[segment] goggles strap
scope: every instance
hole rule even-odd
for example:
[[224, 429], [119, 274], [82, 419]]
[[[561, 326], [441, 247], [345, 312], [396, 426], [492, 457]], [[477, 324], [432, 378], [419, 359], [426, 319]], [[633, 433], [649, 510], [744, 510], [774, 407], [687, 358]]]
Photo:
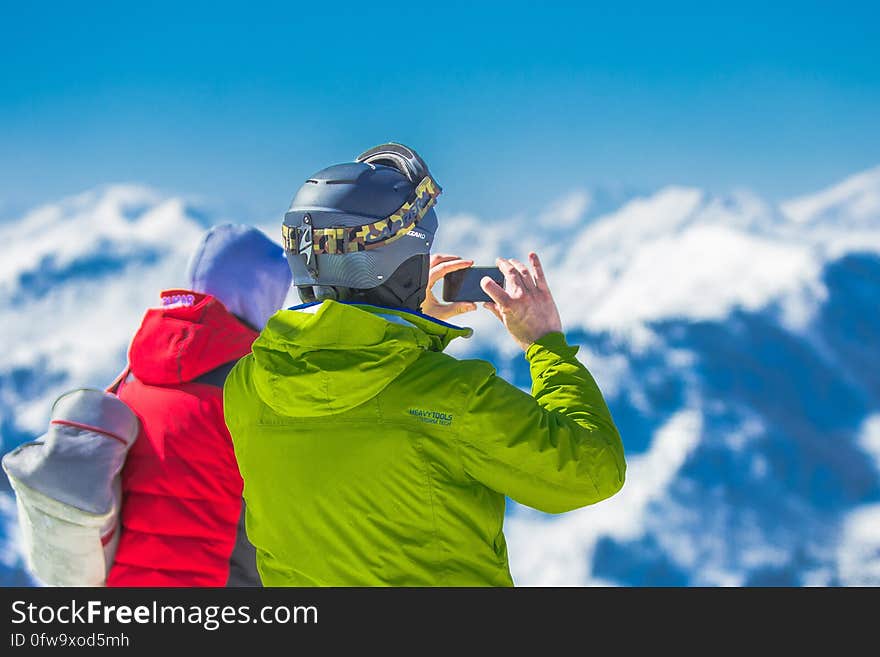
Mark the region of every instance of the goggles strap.
[[282, 225], [282, 239], [285, 250], [303, 255], [306, 266], [312, 271], [318, 271], [313, 254], [338, 255], [374, 249], [391, 243], [404, 236], [418, 224], [435, 204], [442, 191], [441, 187], [427, 174], [415, 188], [413, 197], [387, 218], [359, 226], [343, 227], [313, 228], [309, 214], [304, 215], [302, 226]]

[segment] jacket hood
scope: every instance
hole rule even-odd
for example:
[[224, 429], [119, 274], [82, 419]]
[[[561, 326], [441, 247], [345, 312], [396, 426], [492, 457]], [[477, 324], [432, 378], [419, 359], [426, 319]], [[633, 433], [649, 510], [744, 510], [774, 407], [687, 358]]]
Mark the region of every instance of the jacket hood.
[[188, 264], [187, 279], [191, 290], [216, 297], [231, 312], [259, 331], [263, 328], [269, 317], [283, 306], [290, 286], [292, 276], [283, 249], [258, 229], [242, 225], [224, 224], [215, 227], [205, 233], [196, 248]]
[[240, 321], [215, 297], [186, 290], [169, 290], [162, 293], [163, 306], [147, 311], [129, 349], [129, 362], [133, 375], [145, 384], [165, 385], [189, 382], [222, 365], [246, 355], [258, 334]]
[[339, 413], [359, 405], [374, 397], [426, 350], [441, 351], [456, 337], [470, 337], [473, 329], [458, 327], [414, 312], [356, 303], [343, 303], [328, 300], [275, 313], [253, 346], [254, 360], [254, 386], [261, 399], [277, 413], [289, 416], [313, 417]]

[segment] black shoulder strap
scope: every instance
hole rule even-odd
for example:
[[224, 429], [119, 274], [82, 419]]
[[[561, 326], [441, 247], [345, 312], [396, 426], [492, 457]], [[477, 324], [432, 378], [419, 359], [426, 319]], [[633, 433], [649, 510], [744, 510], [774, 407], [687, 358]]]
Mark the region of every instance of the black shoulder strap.
[[200, 383], [217, 387], [222, 388], [227, 377], [236, 363], [239, 361], [233, 360], [218, 367], [208, 372], [193, 380], [192, 383]]
[[119, 388], [123, 382], [127, 379], [130, 373], [130, 365], [127, 363], [125, 368], [113, 381], [105, 390], [107, 392], [112, 394], [117, 395]]

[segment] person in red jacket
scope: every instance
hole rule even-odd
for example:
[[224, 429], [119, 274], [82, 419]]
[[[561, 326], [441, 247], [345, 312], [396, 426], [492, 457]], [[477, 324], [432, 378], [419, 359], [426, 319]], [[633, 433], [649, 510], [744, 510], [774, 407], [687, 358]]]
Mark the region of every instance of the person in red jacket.
[[259, 585], [254, 552], [243, 531], [242, 483], [222, 410], [222, 386], [231, 366], [251, 350], [251, 345], [270, 316], [283, 305], [292, 279], [282, 249], [257, 229], [224, 224], [206, 233], [191, 259], [188, 270], [189, 288], [161, 292], [162, 306], [147, 311], [129, 349], [129, 367], [116, 392], [141, 420], [141, 433], [128, 454], [122, 474], [123, 494], [120, 541], [107, 580], [107, 586], [190, 586]]

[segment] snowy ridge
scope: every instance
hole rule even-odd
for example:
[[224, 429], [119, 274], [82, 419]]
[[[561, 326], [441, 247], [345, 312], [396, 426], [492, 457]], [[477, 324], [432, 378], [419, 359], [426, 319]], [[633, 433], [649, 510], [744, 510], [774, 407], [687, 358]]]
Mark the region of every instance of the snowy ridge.
[[826, 294], [819, 280], [824, 264], [850, 251], [880, 252], [880, 166], [815, 195], [784, 203], [779, 209], [744, 191], [721, 199], [691, 188], [669, 187], [645, 197], [633, 199], [615, 211], [580, 225], [570, 217], [587, 209], [589, 197], [585, 192], [565, 198], [558, 207], [564, 213], [563, 230], [537, 227], [526, 218], [514, 218], [510, 231], [486, 235], [478, 218], [464, 215], [443, 219], [438, 237], [438, 250], [456, 253], [475, 253], [479, 263], [490, 264], [497, 253], [523, 259], [530, 248], [543, 256], [566, 323], [588, 330], [633, 331], [652, 321], [671, 318], [720, 319], [736, 308], [753, 311], [780, 302], [786, 320], [793, 329], [805, 325]]
[[0, 226], [0, 238], [9, 255], [0, 266], [0, 304], [6, 317], [0, 329], [0, 338], [8, 346], [0, 360], [1, 421], [27, 433], [39, 431], [48, 416], [49, 402], [65, 389], [76, 384], [103, 388], [124, 365], [127, 345], [145, 308], [158, 302], [158, 290], [181, 284], [185, 263], [204, 226], [190, 211], [186, 202], [178, 198], [166, 198], [149, 189], [131, 185], [116, 185], [98, 189], [32, 210], [19, 221]]
[[860, 227], [872, 227], [876, 229], [880, 214], [880, 165], [849, 178], [821, 192], [792, 199], [782, 204], [782, 211], [794, 221], [800, 224], [823, 224], [831, 226], [853, 228]]
[[0, 226], [0, 240], [15, 247], [0, 266], [0, 291], [8, 295], [21, 277], [43, 273], [46, 265], [61, 270], [82, 259], [109, 258], [131, 258], [142, 261], [145, 253], [185, 251], [201, 231], [198, 221], [187, 215], [188, 209], [183, 200], [176, 198], [162, 199], [155, 191], [132, 185], [116, 185], [90, 191], [54, 204], [45, 205], [30, 212], [19, 221]]

